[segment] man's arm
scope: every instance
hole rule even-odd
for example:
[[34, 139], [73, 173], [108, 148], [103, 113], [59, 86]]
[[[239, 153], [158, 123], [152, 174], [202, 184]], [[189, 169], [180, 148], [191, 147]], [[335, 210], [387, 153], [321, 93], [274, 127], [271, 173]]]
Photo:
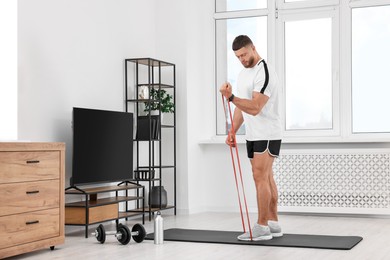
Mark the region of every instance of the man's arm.
[[246, 113], [254, 116], [260, 113], [260, 112], [266, 103], [268, 101], [269, 97], [265, 95], [258, 92], [253, 91], [252, 98], [253, 99], [243, 99], [238, 97], [234, 97], [232, 103], [241, 110]]
[[243, 117], [242, 112], [239, 108], [236, 107], [234, 111], [233, 118], [234, 133], [236, 133], [239, 129], [240, 128], [244, 121]]
[[[252, 99], [245, 99], [234, 96], [233, 101], [232, 101], [234, 105], [242, 111], [248, 114], [253, 115], [257, 115], [262, 109], [266, 103], [268, 101], [269, 97], [261, 93], [254, 91], [252, 93]], [[232, 88], [230, 84], [231, 83], [226, 83], [221, 86], [220, 91], [224, 97], [229, 98], [232, 96]]]
[[225, 142], [229, 145], [234, 147], [235, 145], [235, 143], [236, 133], [243, 123], [244, 121], [243, 117], [242, 112], [239, 108], [236, 107], [234, 111], [233, 118], [233, 122], [232, 126], [234, 126], [234, 130], [232, 127], [231, 130], [229, 132]]

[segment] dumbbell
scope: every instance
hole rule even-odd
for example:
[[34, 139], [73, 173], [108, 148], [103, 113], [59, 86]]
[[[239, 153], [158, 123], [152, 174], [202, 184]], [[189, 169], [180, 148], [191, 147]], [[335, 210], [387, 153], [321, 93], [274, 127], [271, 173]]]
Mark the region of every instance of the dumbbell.
[[127, 226], [120, 223], [119, 224], [117, 230], [118, 231], [107, 231], [106, 233], [104, 226], [101, 224], [96, 228], [94, 233], [92, 233], [100, 243], [104, 243], [106, 239], [106, 235], [114, 235], [121, 244], [125, 245], [129, 243], [131, 239], [132, 236], [134, 240], [134, 241], [138, 243], [142, 242], [146, 236], [146, 232], [144, 228], [141, 224], [135, 224], [133, 227], [131, 233]]

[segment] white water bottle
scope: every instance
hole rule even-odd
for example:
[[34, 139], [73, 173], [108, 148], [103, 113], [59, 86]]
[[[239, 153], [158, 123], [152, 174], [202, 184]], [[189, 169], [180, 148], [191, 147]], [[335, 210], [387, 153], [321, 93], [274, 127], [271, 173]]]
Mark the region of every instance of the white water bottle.
[[164, 234], [163, 223], [163, 219], [160, 212], [158, 211], [156, 216], [154, 220], [154, 244], [163, 244], [164, 238], [163, 239]]

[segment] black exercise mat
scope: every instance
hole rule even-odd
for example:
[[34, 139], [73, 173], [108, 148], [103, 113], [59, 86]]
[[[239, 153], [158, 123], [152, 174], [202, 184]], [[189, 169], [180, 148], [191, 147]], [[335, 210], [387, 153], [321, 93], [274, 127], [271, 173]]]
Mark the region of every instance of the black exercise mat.
[[[207, 243], [233, 244], [244, 245], [272, 246], [289, 247], [312, 248], [327, 249], [350, 250], [364, 238], [357, 236], [339, 236], [317, 235], [293, 234], [285, 234], [281, 237], [265, 241], [240, 241], [236, 238], [243, 232], [229, 231], [196, 230], [192, 229], [168, 229], [164, 231], [164, 240], [169, 241], [194, 242]], [[147, 235], [145, 239], [150, 240], [154, 240], [154, 233], [152, 233]]]

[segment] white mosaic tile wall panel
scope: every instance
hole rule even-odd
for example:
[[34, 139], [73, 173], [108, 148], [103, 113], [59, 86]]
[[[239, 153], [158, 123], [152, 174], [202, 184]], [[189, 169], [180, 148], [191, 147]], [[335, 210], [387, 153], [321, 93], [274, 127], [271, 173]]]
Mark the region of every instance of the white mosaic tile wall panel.
[[389, 192], [390, 184], [390, 152], [371, 153], [355, 153], [351, 152], [345, 153], [334, 153], [330, 154], [314, 152], [309, 154], [297, 154], [283, 153], [279, 158], [275, 160], [274, 169], [275, 177], [279, 190], [279, 206], [317, 207], [370, 208], [390, 208], [390, 196]]

